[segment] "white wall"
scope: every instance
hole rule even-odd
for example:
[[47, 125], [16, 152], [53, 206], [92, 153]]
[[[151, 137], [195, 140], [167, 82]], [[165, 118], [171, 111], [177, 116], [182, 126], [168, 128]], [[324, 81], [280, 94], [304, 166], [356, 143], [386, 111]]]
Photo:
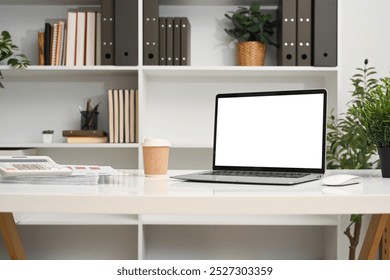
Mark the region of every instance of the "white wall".
[[389, 33], [390, 21], [389, 13], [390, 5], [390, 1], [386, 0], [339, 0], [339, 5], [340, 9], [339, 14], [339, 52], [338, 56], [339, 68], [339, 97], [338, 102], [340, 111], [343, 111], [346, 103], [350, 100], [351, 92], [353, 89], [350, 79], [356, 72], [355, 68], [362, 67], [365, 58], [369, 59], [369, 66], [375, 66], [378, 72], [378, 77], [382, 77], [386, 75], [390, 75], [390, 37]]

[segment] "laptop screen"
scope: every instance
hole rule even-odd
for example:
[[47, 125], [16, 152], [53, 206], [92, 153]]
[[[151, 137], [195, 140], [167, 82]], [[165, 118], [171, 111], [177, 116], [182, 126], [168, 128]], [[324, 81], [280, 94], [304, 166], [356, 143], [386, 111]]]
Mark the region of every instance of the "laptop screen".
[[325, 159], [326, 89], [317, 90], [281, 91], [276, 92], [248, 93], [218, 94], [216, 98], [216, 107], [214, 141], [214, 160], [213, 165], [214, 169], [241, 169], [295, 171], [324, 172]]

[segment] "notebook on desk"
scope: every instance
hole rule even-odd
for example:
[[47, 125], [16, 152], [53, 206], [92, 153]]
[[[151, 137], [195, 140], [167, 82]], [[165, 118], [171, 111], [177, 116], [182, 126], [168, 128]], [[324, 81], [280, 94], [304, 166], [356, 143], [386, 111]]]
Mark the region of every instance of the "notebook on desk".
[[216, 98], [214, 128], [213, 157], [212, 170], [176, 176], [172, 176], [172, 178], [191, 181], [260, 184], [291, 185], [316, 180], [322, 177], [325, 171], [325, 157], [327, 94], [326, 89], [312, 89], [310, 90], [276, 91], [251, 93], [238, 93], [218, 94]]

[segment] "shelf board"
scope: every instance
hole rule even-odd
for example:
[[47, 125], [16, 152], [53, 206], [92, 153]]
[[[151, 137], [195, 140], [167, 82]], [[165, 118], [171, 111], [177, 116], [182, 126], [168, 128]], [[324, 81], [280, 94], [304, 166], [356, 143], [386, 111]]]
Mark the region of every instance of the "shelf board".
[[113, 74], [126, 76], [131, 75], [137, 75], [139, 67], [137, 66], [34, 66], [29, 66], [29, 67], [25, 69], [15, 69], [8, 66], [0, 66], [0, 70], [5, 78], [6, 79], [20, 78], [43, 77], [68, 77], [91, 76], [98, 76], [107, 77]]
[[[238, 6], [236, 5], [243, 6], [248, 6], [254, 1], [250, 0], [199, 0], [195, 1], [191, 0], [160, 0], [159, 4], [165, 6], [163, 5], [182, 6]], [[261, 0], [259, 1], [262, 7], [265, 6], [277, 6], [279, 2], [279, 0]]]
[[138, 215], [127, 215], [95, 214], [74, 214], [52, 213], [14, 213], [15, 220], [18, 225], [138, 225]]
[[280, 215], [257, 215], [233, 216], [229, 215], [223, 216], [203, 216], [187, 215], [183, 216], [179, 215], [141, 215], [141, 223], [147, 225], [167, 225], [165, 224], [174, 225], [265, 225], [269, 226], [274, 225], [288, 225], [301, 226], [305, 225], [320, 226], [337, 226], [339, 221], [338, 216], [334, 215], [286, 215], [288, 216]]
[[99, 0], [49, 0], [51, 1], [45, 0], [0, 0], [0, 4], [3, 5], [75, 5], [79, 6], [80, 5], [93, 6], [100, 5], [101, 1]]
[[219, 77], [223, 76], [230, 77], [254, 77], [258, 76], [265, 77], [283, 77], [281, 76], [294, 77], [304, 76], [309, 77], [335, 77], [337, 74], [337, 67], [304, 67], [270, 66], [262, 66], [258, 67], [246, 66], [214, 66], [210, 67], [204, 66], [143, 66], [142, 69], [146, 76], [151, 77], [211, 77], [209, 76]]
[[22, 143], [15, 142], [11, 143], [0, 143], [0, 147], [3, 148], [138, 148], [140, 144], [136, 143], [95, 143], [91, 144], [85, 143], [76, 144], [76, 143], [72, 144], [66, 143], [48, 143], [50, 144], [42, 143]]
[[208, 77], [212, 76], [253, 77], [259, 76], [274, 77], [283, 76], [296, 77], [300, 76], [317, 77], [331, 77], [337, 75], [338, 67], [308, 67], [268, 66], [261, 66], [257, 67], [247, 66], [30, 66], [26, 69], [14, 69], [7, 66], [0, 66], [0, 70], [6, 78], [19, 77], [29, 77], [44, 76], [42, 77], [59, 76], [63, 77], [70, 76], [91, 75], [108, 76], [115, 72], [116, 75], [137, 75], [139, 70], [142, 70], [145, 75], [149, 77]]

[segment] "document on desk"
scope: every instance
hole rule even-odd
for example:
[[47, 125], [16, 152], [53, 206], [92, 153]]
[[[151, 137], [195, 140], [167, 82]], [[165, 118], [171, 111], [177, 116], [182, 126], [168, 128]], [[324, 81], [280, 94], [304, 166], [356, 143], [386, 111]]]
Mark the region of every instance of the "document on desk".
[[109, 166], [102, 166], [80, 165], [64, 165], [73, 171], [71, 175], [67, 176], [14, 176], [12, 177], [0, 176], [0, 183], [30, 184], [65, 185], [87, 185], [98, 184], [99, 176], [116, 175], [122, 174], [121, 172]]

